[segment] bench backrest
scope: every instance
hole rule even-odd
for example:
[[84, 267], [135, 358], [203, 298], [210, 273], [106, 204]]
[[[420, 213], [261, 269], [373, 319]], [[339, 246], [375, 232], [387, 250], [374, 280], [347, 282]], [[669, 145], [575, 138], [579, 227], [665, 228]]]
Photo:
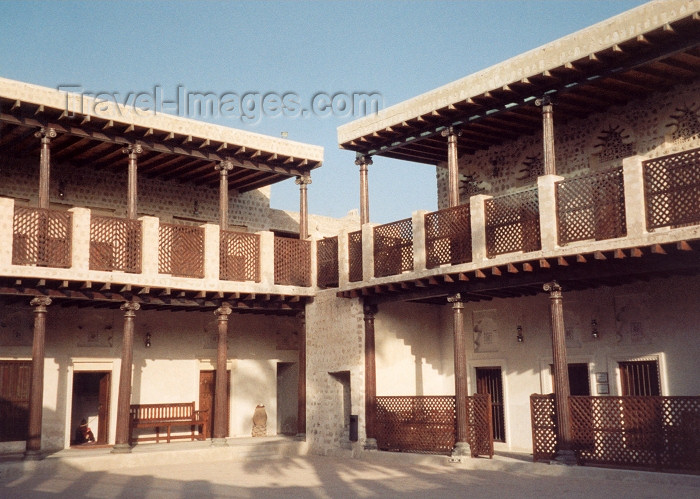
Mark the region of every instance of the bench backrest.
[[130, 406], [130, 413], [131, 419], [140, 421], [159, 420], [188, 420], [193, 418], [195, 403], [190, 401], [189, 403], [176, 403], [154, 404], [138, 404]]

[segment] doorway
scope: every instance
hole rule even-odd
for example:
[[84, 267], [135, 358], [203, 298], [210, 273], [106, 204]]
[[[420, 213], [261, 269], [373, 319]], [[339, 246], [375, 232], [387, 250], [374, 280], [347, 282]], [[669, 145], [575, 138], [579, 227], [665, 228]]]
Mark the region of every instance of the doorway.
[[[208, 422], [205, 437], [212, 438], [215, 419], [214, 413], [215, 399], [216, 370], [204, 370], [200, 371], [199, 392], [199, 410], [206, 410], [208, 415]], [[225, 421], [226, 419], [226, 437], [230, 432], [229, 424], [230, 396], [231, 381], [230, 370], [226, 370], [226, 374], [227, 380]]]
[[492, 403], [493, 439], [499, 442], [505, 442], [505, 425], [504, 410], [503, 389], [501, 367], [485, 367], [481, 368], [476, 368], [477, 394], [490, 394]]
[[332, 384], [335, 395], [332, 399], [334, 402], [336, 415], [342, 420], [342, 424], [336, 426], [341, 445], [350, 445], [350, 427], [351, 405], [351, 380], [350, 371], [330, 372], [331, 379], [336, 382]]
[[293, 435], [297, 435], [298, 401], [298, 364], [287, 362], [277, 362], [277, 434]]
[[108, 441], [109, 415], [110, 407], [111, 372], [107, 371], [97, 372], [74, 372], [73, 379], [71, 425], [71, 443], [75, 444], [75, 433], [84, 418], [94, 435], [96, 444], [106, 445]]

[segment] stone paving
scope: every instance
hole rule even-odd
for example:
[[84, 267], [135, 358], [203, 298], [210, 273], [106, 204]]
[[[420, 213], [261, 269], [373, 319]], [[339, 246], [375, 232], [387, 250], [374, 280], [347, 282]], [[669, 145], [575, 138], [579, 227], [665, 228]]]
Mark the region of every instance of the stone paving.
[[141, 455], [146, 458], [133, 461], [121, 467], [105, 465], [110, 462], [107, 450], [81, 462], [70, 457], [12, 466], [7, 463], [0, 463], [0, 497], [5, 498], [148, 498], [223, 497], [246, 498], [394, 498], [443, 498], [458, 497], [491, 498], [532, 498], [555, 497], [580, 498], [700, 498], [700, 477], [695, 476], [577, 467], [553, 466], [528, 462], [525, 458], [497, 456], [492, 460], [471, 458], [462, 464], [447, 464], [445, 458], [383, 453], [359, 453], [358, 457], [291, 454], [286, 456], [263, 456], [240, 459], [225, 458], [218, 450], [201, 448], [195, 452], [173, 450], [167, 454], [181, 454], [179, 459], [165, 459], [154, 453]]

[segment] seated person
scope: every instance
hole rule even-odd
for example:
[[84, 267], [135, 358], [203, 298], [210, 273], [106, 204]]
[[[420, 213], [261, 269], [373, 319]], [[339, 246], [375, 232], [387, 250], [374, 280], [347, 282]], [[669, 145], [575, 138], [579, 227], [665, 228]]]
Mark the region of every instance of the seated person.
[[77, 428], [75, 436], [75, 444], [79, 445], [87, 443], [94, 443], [95, 439], [94, 435], [88, 425], [86, 420], [82, 419], [79, 427]]

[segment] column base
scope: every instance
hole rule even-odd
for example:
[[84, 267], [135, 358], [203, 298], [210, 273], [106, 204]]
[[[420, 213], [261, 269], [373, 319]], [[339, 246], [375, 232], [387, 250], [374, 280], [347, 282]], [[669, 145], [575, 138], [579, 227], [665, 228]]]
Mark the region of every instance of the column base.
[[219, 437], [217, 438], [212, 438], [211, 442], [211, 446], [214, 447], [224, 447], [228, 446], [227, 439], [224, 437]]
[[294, 440], [297, 441], [306, 441], [306, 434], [304, 433], [299, 433], [295, 435]]
[[113, 453], [117, 454], [126, 453], [131, 453], [132, 449], [131, 445], [127, 444], [115, 444], [110, 452]]
[[470, 446], [468, 442], [457, 442], [452, 452], [451, 456], [459, 458], [466, 457], [471, 457], [471, 451]]
[[375, 438], [367, 438], [362, 449], [370, 451], [374, 451], [378, 450], [378, 446], [377, 441]]
[[560, 450], [556, 452], [554, 459], [549, 464], [564, 465], [577, 465], [577, 461], [574, 452], [571, 450]]
[[29, 450], [25, 451], [23, 459], [27, 461], [38, 461], [43, 459], [44, 457], [40, 450]]

